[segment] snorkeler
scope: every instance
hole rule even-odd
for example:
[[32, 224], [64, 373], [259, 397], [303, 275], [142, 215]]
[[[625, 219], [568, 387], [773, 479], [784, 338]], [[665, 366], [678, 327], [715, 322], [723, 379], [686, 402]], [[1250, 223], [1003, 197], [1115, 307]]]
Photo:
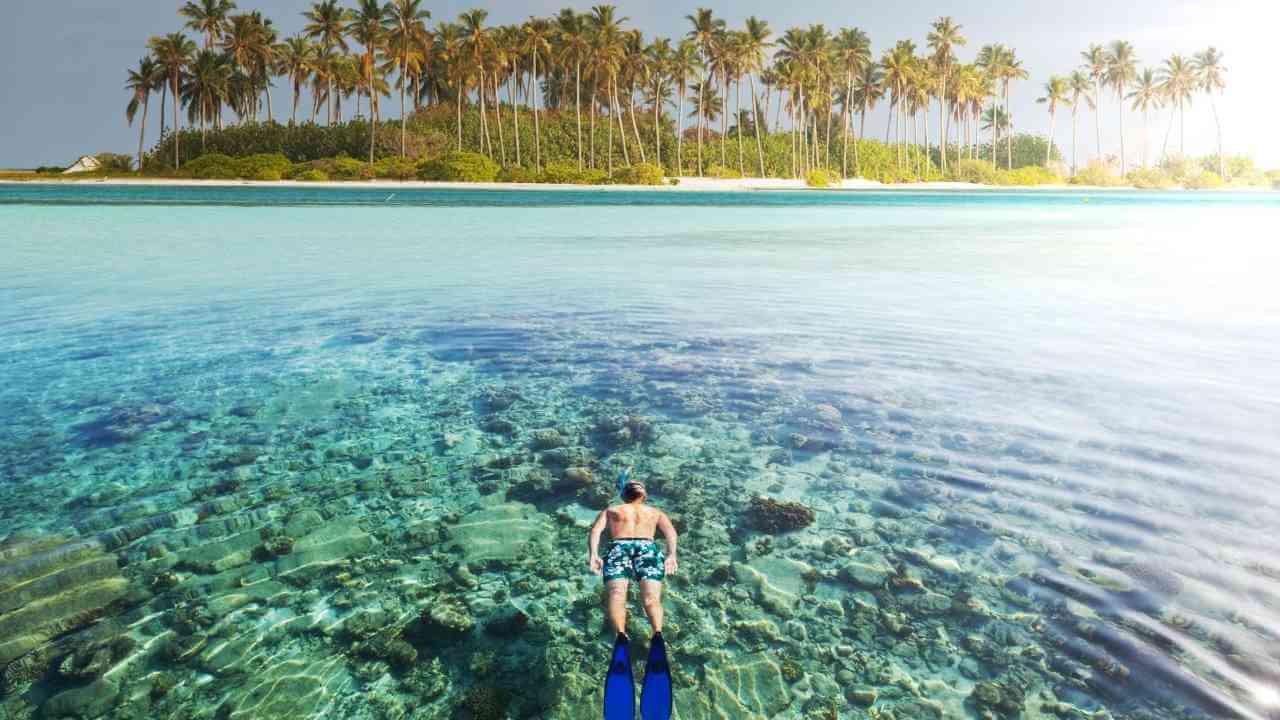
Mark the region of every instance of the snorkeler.
[[[662, 630], [664, 617], [661, 601], [662, 581], [677, 570], [677, 532], [666, 514], [646, 504], [647, 490], [642, 482], [629, 479], [629, 471], [624, 471], [619, 479], [620, 492], [624, 502], [601, 511], [589, 533], [589, 566], [594, 573], [601, 573], [608, 592], [608, 613], [617, 635], [605, 683], [604, 710], [605, 719], [634, 718], [634, 694], [628, 638], [626, 634], [627, 594], [631, 579], [639, 582], [642, 604], [654, 632], [650, 647], [641, 699], [641, 713], [644, 720], [667, 720], [672, 714], [671, 682]], [[607, 524], [612, 539], [603, 558], [598, 553], [601, 536]], [[667, 552], [665, 556], [653, 538], [659, 529], [666, 540]]]

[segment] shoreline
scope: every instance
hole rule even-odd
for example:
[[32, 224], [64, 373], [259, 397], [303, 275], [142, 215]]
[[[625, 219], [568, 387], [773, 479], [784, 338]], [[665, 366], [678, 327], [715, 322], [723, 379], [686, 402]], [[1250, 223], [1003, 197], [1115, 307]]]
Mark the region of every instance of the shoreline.
[[[361, 188], [385, 190], [561, 191], [642, 192], [740, 192], [805, 191], [826, 192], [869, 191], [908, 192], [912, 191], [949, 192], [1050, 192], [1054, 191], [1121, 192], [1137, 191], [1131, 186], [1092, 186], [1061, 184], [1030, 186], [997, 186], [951, 181], [887, 184], [861, 179], [845, 181], [827, 188], [809, 188], [802, 179], [758, 178], [729, 179], [682, 177], [676, 185], [602, 185], [490, 182], [482, 183], [409, 180], [328, 181], [316, 182], [290, 180], [272, 181], [237, 180], [207, 180], [176, 178], [69, 178], [20, 180], [16, 179], [0, 179], [0, 185], [93, 185], [183, 187], [212, 187]], [[1229, 188], [1249, 192], [1250, 188]]]

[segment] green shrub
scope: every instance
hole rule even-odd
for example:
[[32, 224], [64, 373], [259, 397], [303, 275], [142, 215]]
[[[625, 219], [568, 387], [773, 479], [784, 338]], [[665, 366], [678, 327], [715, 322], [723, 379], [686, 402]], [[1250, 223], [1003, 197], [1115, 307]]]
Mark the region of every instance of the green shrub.
[[1116, 184], [1116, 179], [1112, 175], [1107, 165], [1100, 160], [1093, 160], [1084, 168], [1078, 171], [1076, 175], [1070, 179], [1071, 183], [1077, 185], [1100, 186], [1112, 186]]
[[1164, 171], [1176, 182], [1183, 182], [1199, 173], [1199, 169], [1193, 161], [1187, 158], [1180, 156], [1168, 156], [1162, 160], [1159, 166]]
[[706, 175], [709, 177], [721, 179], [741, 179], [743, 176], [741, 172], [736, 169], [717, 164], [712, 164], [707, 168]]
[[999, 172], [990, 161], [970, 159], [960, 161], [953, 166], [953, 176], [957, 181], [990, 185], [997, 184]]
[[282, 180], [283, 175], [279, 170], [272, 168], [263, 168], [253, 175], [251, 179], [258, 181], [272, 182]]
[[308, 169], [296, 176], [297, 180], [309, 182], [326, 182], [330, 179], [328, 175], [322, 171], [317, 169]]
[[667, 182], [672, 186], [678, 186], [680, 183], [680, 177], [672, 177], [667, 179]]
[[565, 161], [556, 161], [545, 165], [540, 179], [543, 182], [557, 184], [572, 184], [581, 182], [582, 173], [578, 170], [576, 163]]
[[541, 182], [543, 177], [530, 168], [518, 167], [507, 167], [500, 170], [497, 177], [497, 181], [508, 183], [523, 183], [528, 184]]
[[130, 155], [111, 153], [99, 153], [95, 157], [100, 166], [99, 172], [120, 172], [127, 173], [133, 171], [134, 157]]
[[805, 174], [805, 183], [808, 187], [819, 188], [826, 188], [838, 183], [839, 180], [834, 173], [823, 169], [814, 169]]
[[1002, 184], [1016, 186], [1033, 186], [1058, 183], [1062, 180], [1053, 172], [1041, 166], [1027, 166], [1002, 173]]
[[377, 161], [373, 166], [374, 175], [378, 178], [404, 181], [415, 177], [418, 169], [416, 162], [408, 158], [388, 157]]
[[65, 171], [66, 167], [50, 166], [41, 166], [34, 169], [34, 172], [38, 174], [60, 174]]
[[1173, 178], [1164, 170], [1160, 168], [1139, 168], [1130, 172], [1127, 177], [1128, 182], [1134, 187], [1140, 189], [1169, 189], [1177, 186]]
[[617, 169], [610, 178], [611, 182], [615, 184], [657, 186], [663, 183], [663, 170], [652, 163], [640, 163], [632, 166]]
[[333, 178], [339, 180], [368, 180], [375, 178], [375, 171], [373, 165], [348, 157], [340, 157], [329, 160], [326, 172]]
[[291, 173], [293, 165], [285, 156], [278, 153], [271, 154], [256, 154], [237, 159], [239, 176], [246, 178], [256, 178], [265, 171], [273, 171], [282, 177]]
[[484, 155], [463, 151], [454, 151], [437, 160], [429, 161], [421, 165], [418, 174], [419, 179], [431, 181], [466, 182], [493, 182], [498, 178], [499, 166]]
[[215, 153], [211, 153], [196, 158], [183, 166], [181, 175], [196, 179], [218, 179], [222, 180], [235, 179], [241, 177], [239, 164], [237, 160], [226, 155]]
[[1184, 184], [1187, 189], [1197, 190], [1212, 189], [1220, 188], [1223, 184], [1223, 180], [1215, 173], [1207, 170], [1201, 172], [1194, 176], [1185, 180]]

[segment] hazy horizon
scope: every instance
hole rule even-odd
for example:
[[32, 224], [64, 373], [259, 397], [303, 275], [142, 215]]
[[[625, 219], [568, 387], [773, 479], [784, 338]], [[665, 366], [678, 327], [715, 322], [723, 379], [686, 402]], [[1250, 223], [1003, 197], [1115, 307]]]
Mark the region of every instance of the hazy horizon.
[[[1274, 66], [1268, 35], [1280, 20], [1277, 4], [1250, 0], [1216, 3], [1140, 0], [1123, 6], [1094, 0], [1044, 6], [1020, 4], [997, 13], [969, 0], [911, 0], [852, 11], [830, 0], [790, 6], [747, 0], [732, 3], [701, 0], [616, 2], [629, 24], [651, 36], [681, 37], [688, 29], [684, 16], [698, 7], [709, 7], [736, 28], [751, 14], [767, 20], [777, 37], [788, 27], [822, 23], [833, 31], [854, 25], [868, 32], [876, 56], [899, 39], [910, 38], [923, 48], [931, 20], [949, 14], [962, 26], [969, 45], [958, 49], [959, 58], [970, 62], [982, 44], [1000, 42], [1015, 48], [1031, 77], [1013, 87], [1013, 112], [1016, 131], [1049, 134], [1048, 110], [1035, 102], [1050, 75], [1068, 73], [1079, 65], [1081, 51], [1091, 43], [1125, 39], [1135, 46], [1141, 66], [1156, 66], [1175, 51], [1189, 56], [1212, 45], [1223, 52], [1228, 88], [1217, 100], [1227, 155], [1250, 154], [1262, 168], [1280, 167], [1280, 142], [1269, 126], [1279, 106], [1267, 74]], [[30, 167], [46, 164], [68, 164], [84, 153], [137, 151], [137, 125], [129, 127], [124, 118], [126, 73], [144, 55], [148, 37], [182, 29], [178, 0], [142, 0], [121, 6], [105, 0], [52, 0], [41, 3], [23, 2], [14, 9], [3, 44], [10, 54], [0, 90], [11, 102], [0, 120], [0, 167]], [[567, 6], [586, 11], [592, 3], [555, 0], [476, 0], [425, 3], [434, 24], [475, 6], [490, 10], [490, 24], [513, 23], [533, 15], [550, 15]], [[239, 9], [260, 10], [275, 22], [283, 38], [300, 31], [309, 0], [239, 0]], [[1215, 151], [1214, 119], [1203, 93], [1187, 113], [1187, 153], [1201, 156]], [[1120, 137], [1114, 95], [1104, 91], [1102, 125], [1104, 153], [1118, 154]], [[1082, 163], [1096, 154], [1093, 112], [1080, 113], [1079, 153]], [[1141, 115], [1130, 112], [1126, 117], [1126, 140], [1132, 163], [1140, 156], [1143, 133]], [[1157, 155], [1169, 124], [1169, 112], [1153, 113], [1149, 129], [1152, 155]], [[1068, 159], [1071, 152], [1071, 112], [1060, 109], [1054, 138]], [[289, 90], [279, 78], [273, 91], [277, 119], [288, 116]], [[868, 118], [868, 136], [883, 137], [884, 104]], [[147, 126], [147, 146], [153, 145], [159, 128], [154, 111]], [[388, 116], [398, 115], [397, 103], [385, 106]], [[1176, 145], [1178, 129], [1174, 126], [1170, 147]]]

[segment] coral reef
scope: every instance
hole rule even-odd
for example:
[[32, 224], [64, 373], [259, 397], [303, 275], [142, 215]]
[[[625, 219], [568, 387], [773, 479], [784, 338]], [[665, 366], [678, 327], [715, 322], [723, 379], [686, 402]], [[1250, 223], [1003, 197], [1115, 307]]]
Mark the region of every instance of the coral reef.
[[814, 511], [800, 503], [789, 501], [781, 501], [757, 495], [750, 500], [747, 516], [751, 526], [764, 532], [775, 534], [790, 532], [802, 529], [812, 524], [815, 519]]

